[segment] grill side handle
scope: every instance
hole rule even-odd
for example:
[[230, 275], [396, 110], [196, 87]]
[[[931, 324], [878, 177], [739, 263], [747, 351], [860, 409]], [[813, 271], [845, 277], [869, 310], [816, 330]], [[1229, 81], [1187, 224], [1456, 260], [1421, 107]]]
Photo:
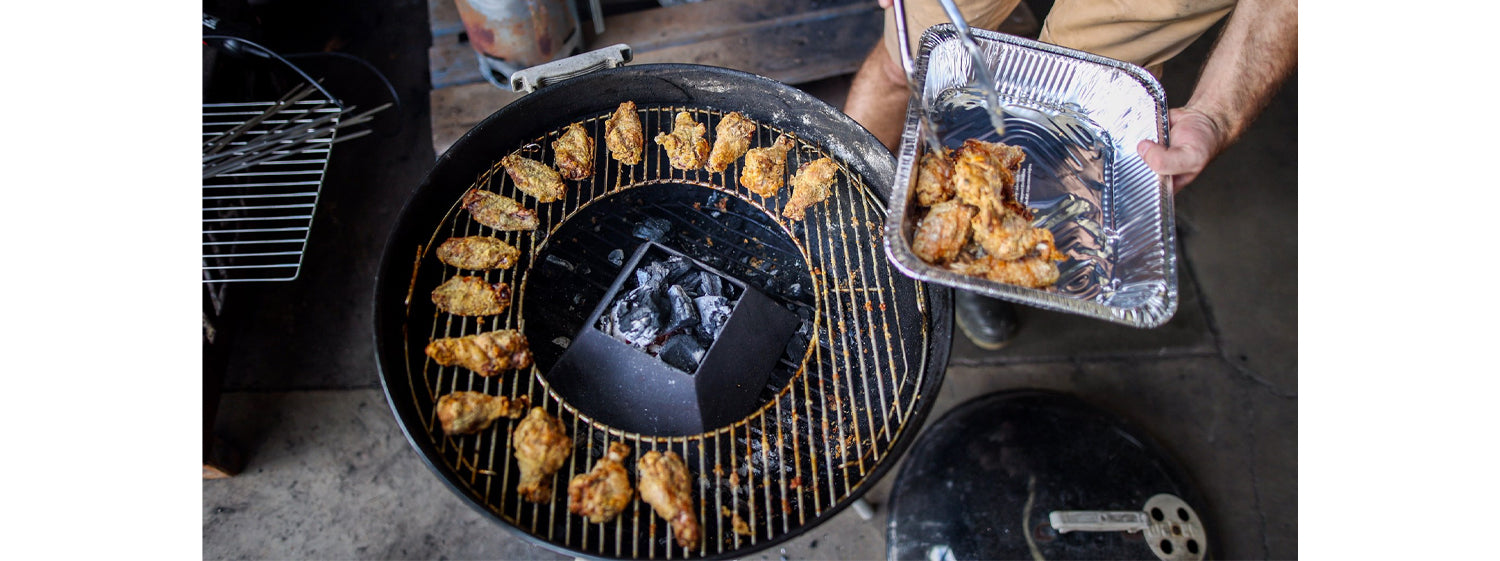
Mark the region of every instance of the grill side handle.
[[632, 61], [632, 51], [628, 44], [621, 43], [520, 70], [511, 75], [511, 86], [513, 90], [526, 94], [551, 84], [600, 70], [614, 68]]

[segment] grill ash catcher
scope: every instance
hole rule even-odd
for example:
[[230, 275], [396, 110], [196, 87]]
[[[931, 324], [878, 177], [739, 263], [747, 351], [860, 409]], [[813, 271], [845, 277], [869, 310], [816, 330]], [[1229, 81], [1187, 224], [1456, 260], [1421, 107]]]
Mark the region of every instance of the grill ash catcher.
[[566, 351], [545, 377], [562, 398], [598, 421], [628, 431], [660, 436], [683, 436], [711, 431], [741, 420], [756, 408], [758, 396], [800, 322], [799, 317], [747, 284], [682, 253], [655, 242], [641, 243]]

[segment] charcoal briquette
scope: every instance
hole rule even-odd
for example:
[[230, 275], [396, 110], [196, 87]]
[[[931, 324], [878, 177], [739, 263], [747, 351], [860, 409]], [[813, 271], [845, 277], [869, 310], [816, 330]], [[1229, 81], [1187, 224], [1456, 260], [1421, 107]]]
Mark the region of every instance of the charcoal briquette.
[[676, 368], [688, 373], [694, 373], [706, 352], [695, 337], [687, 334], [680, 334], [669, 339], [662, 345], [658, 355], [661, 359]]
[[678, 285], [673, 285], [668, 288], [667, 292], [671, 316], [665, 330], [668, 334], [682, 329], [698, 325], [700, 320], [696, 305], [685, 289]]
[[732, 310], [727, 299], [722, 296], [707, 295], [699, 297], [694, 300], [700, 320], [698, 326], [699, 333], [710, 341], [714, 341], [727, 322]]

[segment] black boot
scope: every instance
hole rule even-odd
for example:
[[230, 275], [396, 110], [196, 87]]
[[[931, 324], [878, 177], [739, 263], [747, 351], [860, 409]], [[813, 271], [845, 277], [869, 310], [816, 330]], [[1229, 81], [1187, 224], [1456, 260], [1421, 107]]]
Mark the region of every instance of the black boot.
[[1017, 314], [1012, 303], [955, 288], [955, 317], [958, 328], [976, 345], [985, 350], [996, 350], [1002, 348], [1014, 337], [1019, 325]]

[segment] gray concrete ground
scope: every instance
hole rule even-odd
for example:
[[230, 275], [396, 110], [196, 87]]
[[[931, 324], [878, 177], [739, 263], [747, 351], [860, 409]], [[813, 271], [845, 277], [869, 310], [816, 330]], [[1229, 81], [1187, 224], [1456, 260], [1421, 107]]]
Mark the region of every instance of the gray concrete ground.
[[[1161, 329], [1138, 330], [1028, 309], [1020, 338], [1005, 351], [984, 352], [957, 336], [947, 377], [928, 422], [969, 398], [1005, 388], [1044, 388], [1068, 392], [1145, 428], [1186, 468], [1209, 502], [1197, 509], [1216, 524], [1215, 555], [1223, 559], [1285, 559], [1298, 557], [1297, 426], [1297, 86], [1294, 78], [1240, 143], [1227, 152], [1177, 199], [1183, 299], [1176, 317]], [[202, 482], [203, 556], [210, 559], [558, 559], [567, 557], [526, 543], [466, 506], [431, 474], [404, 439], [379, 390], [369, 326], [370, 271], [384, 237], [382, 227], [423, 173], [420, 143], [350, 143], [345, 167], [385, 161], [391, 169], [373, 168], [374, 181], [362, 191], [331, 184], [327, 201], [342, 217], [318, 222], [302, 280], [245, 288], [239, 297], [256, 302], [257, 313], [247, 315], [229, 367], [216, 430], [246, 455], [246, 469], [234, 478]], [[784, 546], [752, 555], [753, 559], [872, 559], [885, 557], [885, 508], [895, 469], [866, 496], [876, 513], [868, 522], [849, 510]], [[1185, 101], [1208, 45], [1202, 40], [1168, 67], [1163, 81], [1173, 102]], [[808, 86], [820, 97], [840, 105], [848, 77]], [[402, 134], [425, 140], [424, 115]], [[347, 288], [334, 302], [323, 301], [332, 284]], [[330, 170], [331, 178], [358, 176], [354, 171]], [[352, 155], [359, 145], [376, 156], [362, 159]], [[317, 338], [293, 344], [295, 333]]]

